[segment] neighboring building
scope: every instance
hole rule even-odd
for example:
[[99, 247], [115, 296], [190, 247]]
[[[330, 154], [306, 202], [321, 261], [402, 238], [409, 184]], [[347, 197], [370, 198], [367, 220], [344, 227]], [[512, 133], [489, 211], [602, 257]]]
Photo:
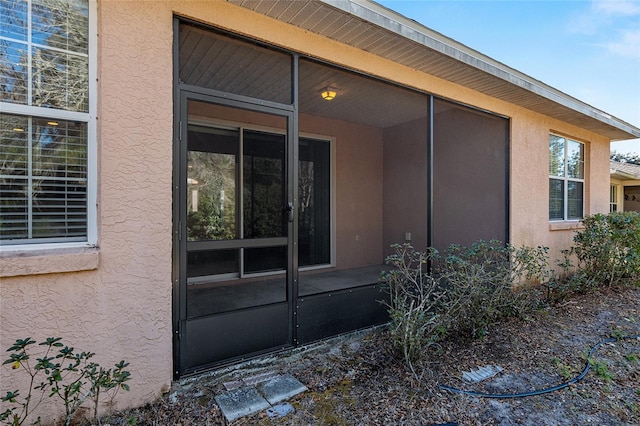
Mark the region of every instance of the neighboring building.
[[[608, 211], [609, 142], [640, 137], [639, 129], [372, 2], [362, 1], [124, 1], [34, 0], [0, 4], [2, 53], [0, 255], [0, 348], [8, 348], [16, 338], [60, 336], [76, 347], [94, 352], [104, 365], [124, 359], [131, 362], [131, 392], [119, 396], [118, 407], [142, 404], [167, 390], [173, 379], [249, 357], [383, 322], [386, 318], [376, 283], [391, 244], [408, 241], [419, 249], [498, 238], [518, 246], [549, 246], [554, 254], [569, 246], [582, 216]], [[27, 378], [5, 367], [0, 372], [2, 395]]]
[[610, 211], [636, 211], [640, 212], [640, 165], [611, 161], [610, 164]]

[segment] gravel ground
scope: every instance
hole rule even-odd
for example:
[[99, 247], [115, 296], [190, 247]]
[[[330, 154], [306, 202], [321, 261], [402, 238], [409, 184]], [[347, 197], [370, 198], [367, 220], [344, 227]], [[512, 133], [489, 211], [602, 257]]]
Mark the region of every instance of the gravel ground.
[[[293, 375], [309, 389], [289, 401], [296, 411], [280, 418], [271, 418], [264, 411], [238, 420], [231, 425], [422, 425], [439, 424], [480, 425], [640, 425], [640, 339], [622, 339], [601, 345], [591, 356], [592, 367], [583, 379], [560, 390], [535, 396], [496, 399], [452, 393], [439, 387], [445, 385], [463, 390], [496, 394], [519, 393], [548, 388], [571, 380], [583, 372], [590, 348], [606, 338], [640, 334], [640, 288], [627, 289], [610, 289], [600, 293], [576, 297], [567, 302], [544, 310], [525, 320], [513, 320], [495, 325], [481, 341], [446, 341], [421, 369], [419, 380], [386, 350], [384, 329], [370, 330], [253, 361], [242, 365], [176, 383], [170, 394], [150, 405], [137, 409], [120, 412], [102, 420], [102, 425], [227, 425], [213, 398], [224, 391], [224, 382], [269, 371]], [[502, 372], [479, 383], [467, 383], [461, 374], [487, 365], [501, 366]]]

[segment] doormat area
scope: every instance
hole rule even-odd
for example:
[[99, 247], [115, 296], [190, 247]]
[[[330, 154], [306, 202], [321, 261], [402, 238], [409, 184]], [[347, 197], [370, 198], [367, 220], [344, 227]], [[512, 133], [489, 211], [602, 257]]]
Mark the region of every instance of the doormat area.
[[270, 416], [285, 415], [293, 409], [289, 404], [278, 404], [308, 389], [291, 375], [279, 375], [273, 372], [266, 372], [259, 375], [225, 383], [226, 392], [215, 397], [215, 400], [228, 422], [256, 413], [263, 410], [267, 410]]

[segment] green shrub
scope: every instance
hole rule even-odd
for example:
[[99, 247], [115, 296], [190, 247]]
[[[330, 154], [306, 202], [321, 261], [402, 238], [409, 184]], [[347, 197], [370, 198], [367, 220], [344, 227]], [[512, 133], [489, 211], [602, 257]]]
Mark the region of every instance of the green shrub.
[[584, 219], [585, 228], [576, 232], [573, 247], [563, 251], [564, 258], [559, 264], [560, 272], [549, 271], [547, 247], [516, 247], [497, 241], [479, 241], [468, 247], [452, 244], [442, 256], [433, 247], [422, 253], [407, 244], [393, 246], [396, 252], [386, 260], [393, 269], [383, 274], [381, 280], [389, 291], [388, 311], [391, 319], [389, 335], [392, 350], [400, 355], [415, 374], [414, 363], [424, 360], [427, 350], [447, 336], [458, 335], [481, 337], [493, 323], [508, 317], [524, 317], [537, 309], [545, 302], [559, 302], [575, 293], [590, 292], [604, 285], [636, 284], [640, 283], [640, 212], [598, 214]]
[[576, 231], [573, 239], [574, 245], [570, 252], [577, 260], [577, 270], [583, 274], [584, 287], [588, 288], [602, 286], [623, 285], [633, 283], [637, 283], [640, 278], [640, 212], [614, 212], [607, 214], [597, 214], [583, 218], [584, 229]]
[[[46, 396], [60, 398], [65, 408], [65, 425], [69, 425], [80, 407], [88, 400], [94, 401], [93, 416], [97, 419], [100, 396], [104, 391], [112, 400], [120, 389], [128, 391], [129, 387], [126, 383], [130, 378], [130, 373], [125, 369], [129, 364], [122, 360], [111, 369], [105, 369], [98, 364], [89, 360], [96, 354], [89, 352], [76, 352], [73, 347], [66, 346], [61, 342], [61, 338], [47, 338], [38, 345], [44, 347], [44, 352], [33, 364], [31, 351], [36, 342], [29, 337], [25, 339], [19, 339], [6, 351], [10, 352], [9, 358], [4, 361], [2, 365], [10, 365], [12, 369], [20, 369], [28, 375], [29, 385], [26, 395], [22, 396], [18, 390], [7, 392], [6, 396], [0, 398], [1, 403], [10, 405], [0, 415], [0, 421], [7, 425], [16, 426], [22, 425], [31, 415]], [[33, 423], [39, 423], [41, 418], [37, 418]]]
[[479, 337], [483, 336], [491, 324], [503, 318], [524, 316], [539, 306], [540, 300], [537, 289], [534, 285], [544, 280], [547, 274], [547, 249], [543, 247], [533, 248], [524, 247], [519, 249], [496, 240], [488, 242], [479, 241], [468, 247], [453, 245], [449, 247], [443, 262], [439, 263], [434, 271], [440, 276], [448, 291], [449, 315], [457, 333]]
[[555, 271], [551, 274], [547, 283], [545, 283], [546, 290], [546, 301], [551, 304], [562, 302], [569, 298], [573, 295], [586, 293], [594, 291], [600, 284], [588, 275], [584, 270], [580, 269], [575, 265], [573, 253], [573, 248], [570, 249], [562, 250], [563, 258], [558, 263], [559, 270]]

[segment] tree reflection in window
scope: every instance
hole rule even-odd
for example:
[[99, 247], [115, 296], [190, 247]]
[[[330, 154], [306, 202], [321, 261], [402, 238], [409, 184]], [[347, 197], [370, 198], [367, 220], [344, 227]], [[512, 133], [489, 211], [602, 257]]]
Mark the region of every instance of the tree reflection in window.
[[72, 111], [88, 112], [88, 0], [32, 0], [31, 5], [31, 33], [29, 33], [29, 5], [28, 1], [0, 0], [0, 17], [3, 23], [0, 30], [0, 58], [0, 101], [53, 108]]
[[191, 126], [189, 131], [187, 185], [187, 235], [189, 240], [226, 240], [238, 238], [236, 220], [236, 198], [237, 158], [239, 154], [239, 132], [235, 130], [230, 130]]

